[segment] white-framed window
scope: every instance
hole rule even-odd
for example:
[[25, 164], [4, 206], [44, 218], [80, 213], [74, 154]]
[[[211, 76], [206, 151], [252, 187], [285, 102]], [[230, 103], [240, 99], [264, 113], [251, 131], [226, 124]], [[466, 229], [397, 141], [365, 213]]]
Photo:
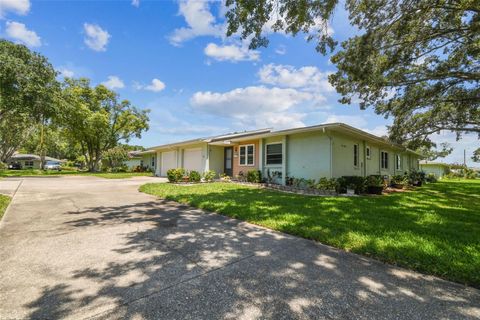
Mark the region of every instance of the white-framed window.
[[266, 145], [266, 165], [281, 165], [283, 162], [283, 148], [282, 143], [272, 143]]
[[389, 162], [389, 156], [388, 152], [382, 151], [381, 152], [381, 168], [384, 169], [388, 169], [389, 165], [388, 160]]
[[154, 167], [155, 167], [155, 158], [157, 157], [153, 156], [152, 155], [151, 162], [151, 166]]
[[28, 167], [33, 167], [34, 163], [33, 161], [25, 161], [25, 166]]
[[353, 163], [355, 167], [358, 167], [359, 165], [359, 146], [358, 144], [354, 144], [353, 147]]
[[366, 149], [366, 157], [367, 159], [371, 159], [371, 150], [370, 146], [367, 146]]
[[396, 158], [396, 170], [401, 170], [402, 168], [402, 162], [401, 155], [398, 155], [397, 153]]
[[250, 144], [248, 145], [243, 145], [239, 146], [239, 165], [244, 166], [254, 166], [255, 150], [255, 146], [254, 144]]

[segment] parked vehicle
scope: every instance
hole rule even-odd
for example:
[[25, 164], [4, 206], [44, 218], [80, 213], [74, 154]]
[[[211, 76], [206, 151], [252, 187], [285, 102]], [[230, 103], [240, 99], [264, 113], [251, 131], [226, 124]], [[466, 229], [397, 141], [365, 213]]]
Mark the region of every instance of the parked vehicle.
[[47, 161], [45, 164], [44, 169], [47, 170], [54, 170], [61, 171], [61, 166], [60, 162], [54, 161]]
[[21, 170], [22, 168], [21, 164], [19, 163], [12, 163], [8, 165], [8, 169], [15, 170]]

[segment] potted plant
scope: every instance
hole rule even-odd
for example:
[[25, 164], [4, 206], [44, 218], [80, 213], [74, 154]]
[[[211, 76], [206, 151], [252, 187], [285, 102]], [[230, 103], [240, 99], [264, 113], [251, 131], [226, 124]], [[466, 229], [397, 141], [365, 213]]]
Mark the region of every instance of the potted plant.
[[382, 177], [378, 175], [369, 175], [366, 180], [367, 192], [370, 194], [376, 194], [381, 195], [384, 187], [384, 182]]
[[399, 189], [403, 189], [406, 184], [408, 183], [408, 179], [406, 176], [398, 175], [394, 175], [391, 179], [391, 186], [394, 188]]
[[355, 193], [355, 186], [356, 188], [355, 184], [350, 184], [348, 185], [347, 186], [347, 194], [350, 195], [354, 195]]

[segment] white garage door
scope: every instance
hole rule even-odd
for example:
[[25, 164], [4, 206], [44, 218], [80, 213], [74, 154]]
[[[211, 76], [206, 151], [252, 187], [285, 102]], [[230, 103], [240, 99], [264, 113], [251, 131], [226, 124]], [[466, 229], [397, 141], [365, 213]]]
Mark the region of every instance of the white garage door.
[[168, 152], [163, 152], [161, 158], [162, 159], [161, 164], [161, 176], [166, 176], [169, 169], [173, 169], [177, 167], [176, 156], [176, 151], [172, 151]]
[[203, 172], [202, 157], [202, 152], [201, 148], [197, 148], [193, 149], [185, 149], [184, 154], [184, 168], [190, 171], [193, 170], [200, 172], [200, 173]]

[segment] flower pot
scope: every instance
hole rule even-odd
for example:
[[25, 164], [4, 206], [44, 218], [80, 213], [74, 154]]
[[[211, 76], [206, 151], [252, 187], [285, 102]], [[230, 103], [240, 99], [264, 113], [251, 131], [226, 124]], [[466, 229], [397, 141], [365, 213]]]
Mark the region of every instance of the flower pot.
[[370, 194], [374, 194], [381, 195], [383, 190], [383, 186], [368, 186], [367, 188], [367, 192]]

